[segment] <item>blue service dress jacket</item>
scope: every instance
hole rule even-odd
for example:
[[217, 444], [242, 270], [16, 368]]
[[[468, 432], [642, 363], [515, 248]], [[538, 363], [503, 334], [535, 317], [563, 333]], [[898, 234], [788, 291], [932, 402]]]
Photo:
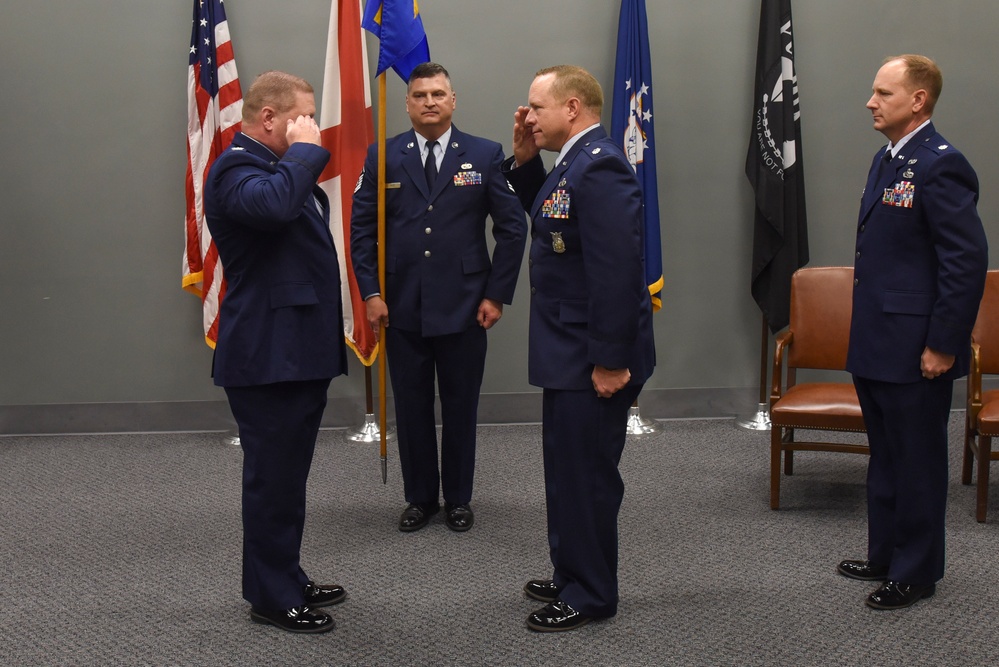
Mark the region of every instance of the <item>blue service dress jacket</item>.
[[213, 165], [205, 184], [206, 220], [219, 253], [228, 287], [222, 300], [213, 373], [217, 386], [244, 386], [332, 378], [347, 372], [346, 348], [343, 335], [340, 274], [334, 242], [328, 226], [329, 201], [317, 181], [330, 156], [322, 147], [300, 142], [292, 144], [281, 159], [255, 140], [239, 132]]
[[655, 357], [650, 296], [645, 282], [641, 187], [620, 148], [598, 127], [584, 134], [547, 176], [540, 156], [506, 173], [532, 220], [530, 255], [531, 308], [529, 342], [529, 383], [549, 389], [572, 390], [592, 389], [591, 373], [595, 364], [612, 369], [629, 368], [632, 384], [643, 384], [654, 371]]
[[891, 163], [882, 165], [884, 149], [875, 156], [862, 199], [857, 231], [854, 296], [847, 370], [858, 377], [893, 383], [908, 383], [921, 381], [920, 357], [925, 347], [956, 356], [954, 366], [938, 380], [942, 382], [960, 377], [968, 373], [970, 334], [978, 312], [988, 262], [986, 237], [976, 207], [980, 185], [971, 164], [930, 123], [904, 145]]
[[[409, 130], [386, 141], [386, 295], [391, 326], [427, 337], [454, 334], [476, 325], [477, 309], [484, 297], [509, 305], [512, 301], [524, 250], [527, 226], [520, 204], [499, 168], [504, 158], [501, 144], [463, 133], [453, 126], [433, 191], [428, 188], [415, 131]], [[355, 190], [351, 220], [351, 257], [360, 292], [363, 298], [379, 292], [377, 252], [377, 145], [371, 146]], [[491, 260], [486, 235], [486, 216], [492, 217], [492, 233], [495, 243]]]

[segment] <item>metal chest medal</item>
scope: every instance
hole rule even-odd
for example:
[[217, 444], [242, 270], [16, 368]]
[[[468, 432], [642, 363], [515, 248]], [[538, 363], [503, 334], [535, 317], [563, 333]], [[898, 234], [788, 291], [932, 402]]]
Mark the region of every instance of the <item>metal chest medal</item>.
[[550, 232], [552, 239], [552, 247], [554, 252], [558, 254], [564, 253], [566, 248], [562, 236], [562, 232]]

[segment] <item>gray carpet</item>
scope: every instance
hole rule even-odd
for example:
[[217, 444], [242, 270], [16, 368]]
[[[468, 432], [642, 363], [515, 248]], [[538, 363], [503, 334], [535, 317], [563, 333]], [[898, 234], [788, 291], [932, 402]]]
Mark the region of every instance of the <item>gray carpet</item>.
[[[403, 503], [397, 457], [390, 453], [389, 484], [382, 486], [376, 447], [347, 442], [342, 431], [322, 431], [313, 470], [303, 564], [313, 578], [344, 584], [351, 597], [332, 611], [338, 628], [322, 636], [296, 636], [250, 622], [239, 592], [240, 551], [239, 484], [241, 453], [214, 434], [174, 434], [0, 438], [0, 665], [552, 665], [986, 665], [999, 663], [992, 616], [999, 603], [999, 586], [994, 575], [999, 526], [974, 520], [974, 489], [958, 482], [961, 412], [953, 419], [947, 574], [933, 599], [898, 612], [874, 612], [862, 604], [872, 585], [844, 579], [833, 572], [837, 560], [865, 555], [864, 456], [799, 452], [794, 477], [784, 479], [781, 512], [768, 509], [768, 433], [742, 431], [731, 420], [660, 422], [660, 433], [630, 438], [622, 465], [628, 493], [621, 514], [621, 602], [618, 617], [567, 633], [543, 636], [526, 630], [523, 619], [539, 605], [520, 593], [525, 579], [550, 575], [545, 541], [539, 425], [481, 426], [475, 500], [477, 525], [465, 535], [448, 531], [440, 516], [424, 531], [404, 535], [395, 528]], [[999, 500], [989, 508], [999, 522]]]

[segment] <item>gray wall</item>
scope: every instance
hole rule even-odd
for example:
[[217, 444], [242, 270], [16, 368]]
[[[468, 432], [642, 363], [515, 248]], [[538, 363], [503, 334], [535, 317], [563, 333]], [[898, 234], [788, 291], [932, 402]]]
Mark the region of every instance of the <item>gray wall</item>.
[[[209, 380], [211, 352], [202, 339], [199, 301], [179, 288], [183, 238], [187, 59], [191, 0], [57, 0], [47, 3], [6, 3], [0, 23], [0, 86], [9, 118], [0, 127], [6, 157], [0, 167], [0, 418], [17, 406], [221, 401], [225, 396]], [[648, 391], [694, 389], [744, 397], [747, 410], [755, 405], [759, 368], [760, 314], [748, 291], [752, 219], [752, 194], [743, 173], [748, 136], [760, 0], [648, 0], [653, 68], [665, 279], [664, 309], [655, 317], [659, 364]], [[812, 265], [851, 264], [854, 220], [870, 156], [883, 142], [864, 107], [875, 71], [886, 54], [915, 51], [938, 59], [946, 84], [935, 119], [940, 130], [967, 154], [982, 180], [981, 214], [998, 257], [996, 124], [999, 92], [990, 74], [999, 58], [993, 27], [999, 24], [999, 4], [991, 0], [794, 0], [794, 23], [804, 142]], [[601, 80], [610, 98], [618, 8], [617, 0], [423, 0], [420, 5], [434, 58], [450, 69], [457, 93], [456, 123], [464, 130], [500, 140], [509, 152], [513, 109], [524, 100], [534, 71], [564, 61], [585, 66]], [[226, 4], [242, 85], [267, 68], [299, 73], [321, 88], [330, 0], [231, 0]], [[526, 383], [527, 276], [523, 275], [519, 295], [491, 336], [484, 394], [498, 398], [537, 391]], [[405, 130], [404, 87], [394, 74], [389, 79], [389, 134]], [[330, 396], [351, 403], [363, 394], [363, 373], [356, 363], [349, 378], [334, 382]], [[369, 57], [374, 64], [378, 42], [369, 39]]]

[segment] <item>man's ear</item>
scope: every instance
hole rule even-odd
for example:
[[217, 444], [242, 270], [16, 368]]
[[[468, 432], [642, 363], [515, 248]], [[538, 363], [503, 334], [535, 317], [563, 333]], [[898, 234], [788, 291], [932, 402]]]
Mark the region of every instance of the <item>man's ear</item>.
[[275, 110], [271, 107], [265, 106], [261, 109], [260, 114], [261, 126], [267, 131], [272, 131], [274, 127], [274, 123], [276, 115]]
[[918, 89], [913, 94], [913, 104], [912, 108], [914, 113], [918, 113], [925, 105], [928, 96], [925, 89]]
[[566, 102], [568, 110], [569, 118], [574, 119], [579, 115], [581, 104], [578, 98], [574, 97], [570, 97]]

